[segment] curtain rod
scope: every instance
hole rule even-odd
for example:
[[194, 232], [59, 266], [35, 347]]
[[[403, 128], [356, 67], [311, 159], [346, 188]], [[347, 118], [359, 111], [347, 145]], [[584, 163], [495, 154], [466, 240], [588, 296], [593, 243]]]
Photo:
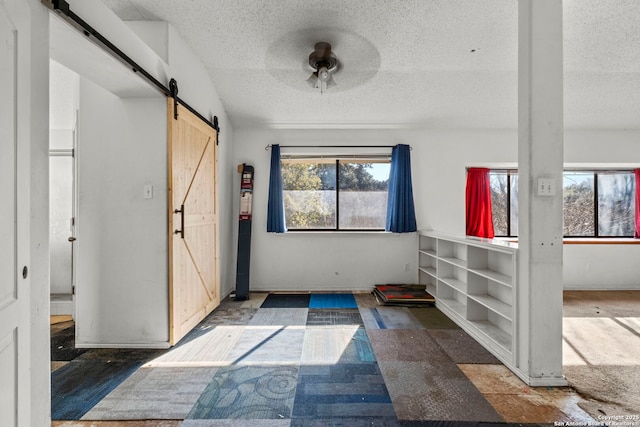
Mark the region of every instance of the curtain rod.
[[[280, 145], [281, 148], [392, 148], [397, 145]], [[271, 148], [273, 144], [269, 144], [265, 147], [265, 151], [267, 151]]]

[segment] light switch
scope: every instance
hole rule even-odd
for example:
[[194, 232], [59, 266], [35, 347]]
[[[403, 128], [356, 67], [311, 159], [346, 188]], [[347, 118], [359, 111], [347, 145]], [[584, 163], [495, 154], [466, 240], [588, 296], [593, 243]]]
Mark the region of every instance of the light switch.
[[553, 196], [556, 194], [555, 181], [553, 178], [538, 178], [538, 196]]
[[149, 184], [145, 184], [147, 185], [144, 185], [144, 198], [147, 199], [152, 199], [153, 197], [153, 185]]

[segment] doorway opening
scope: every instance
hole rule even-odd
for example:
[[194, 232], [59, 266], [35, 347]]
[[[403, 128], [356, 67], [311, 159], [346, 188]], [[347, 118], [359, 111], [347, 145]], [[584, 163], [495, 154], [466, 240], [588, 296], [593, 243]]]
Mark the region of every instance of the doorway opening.
[[49, 178], [50, 196], [49, 200], [50, 212], [50, 307], [51, 315], [70, 315], [75, 318], [75, 263], [74, 258], [76, 234], [75, 229], [75, 222], [77, 206], [76, 187], [76, 150], [78, 95], [78, 85], [79, 75], [55, 61], [50, 60], [50, 85]]

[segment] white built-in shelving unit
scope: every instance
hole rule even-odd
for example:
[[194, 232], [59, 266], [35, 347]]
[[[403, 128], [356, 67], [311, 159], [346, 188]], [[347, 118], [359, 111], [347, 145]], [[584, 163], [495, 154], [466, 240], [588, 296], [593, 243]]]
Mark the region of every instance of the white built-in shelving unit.
[[516, 360], [516, 345], [514, 338], [516, 334], [516, 295], [517, 245], [507, 242], [469, 237], [455, 237], [429, 231], [419, 232], [419, 281], [426, 286], [426, 290], [435, 297], [437, 307], [509, 367], [514, 367]]

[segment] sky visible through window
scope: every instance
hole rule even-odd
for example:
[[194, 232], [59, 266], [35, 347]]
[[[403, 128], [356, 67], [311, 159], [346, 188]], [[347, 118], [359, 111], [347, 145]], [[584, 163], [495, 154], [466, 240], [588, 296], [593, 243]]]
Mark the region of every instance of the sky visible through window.
[[389, 163], [372, 163], [368, 171], [373, 177], [376, 181], [386, 181], [389, 177], [390, 167]]

